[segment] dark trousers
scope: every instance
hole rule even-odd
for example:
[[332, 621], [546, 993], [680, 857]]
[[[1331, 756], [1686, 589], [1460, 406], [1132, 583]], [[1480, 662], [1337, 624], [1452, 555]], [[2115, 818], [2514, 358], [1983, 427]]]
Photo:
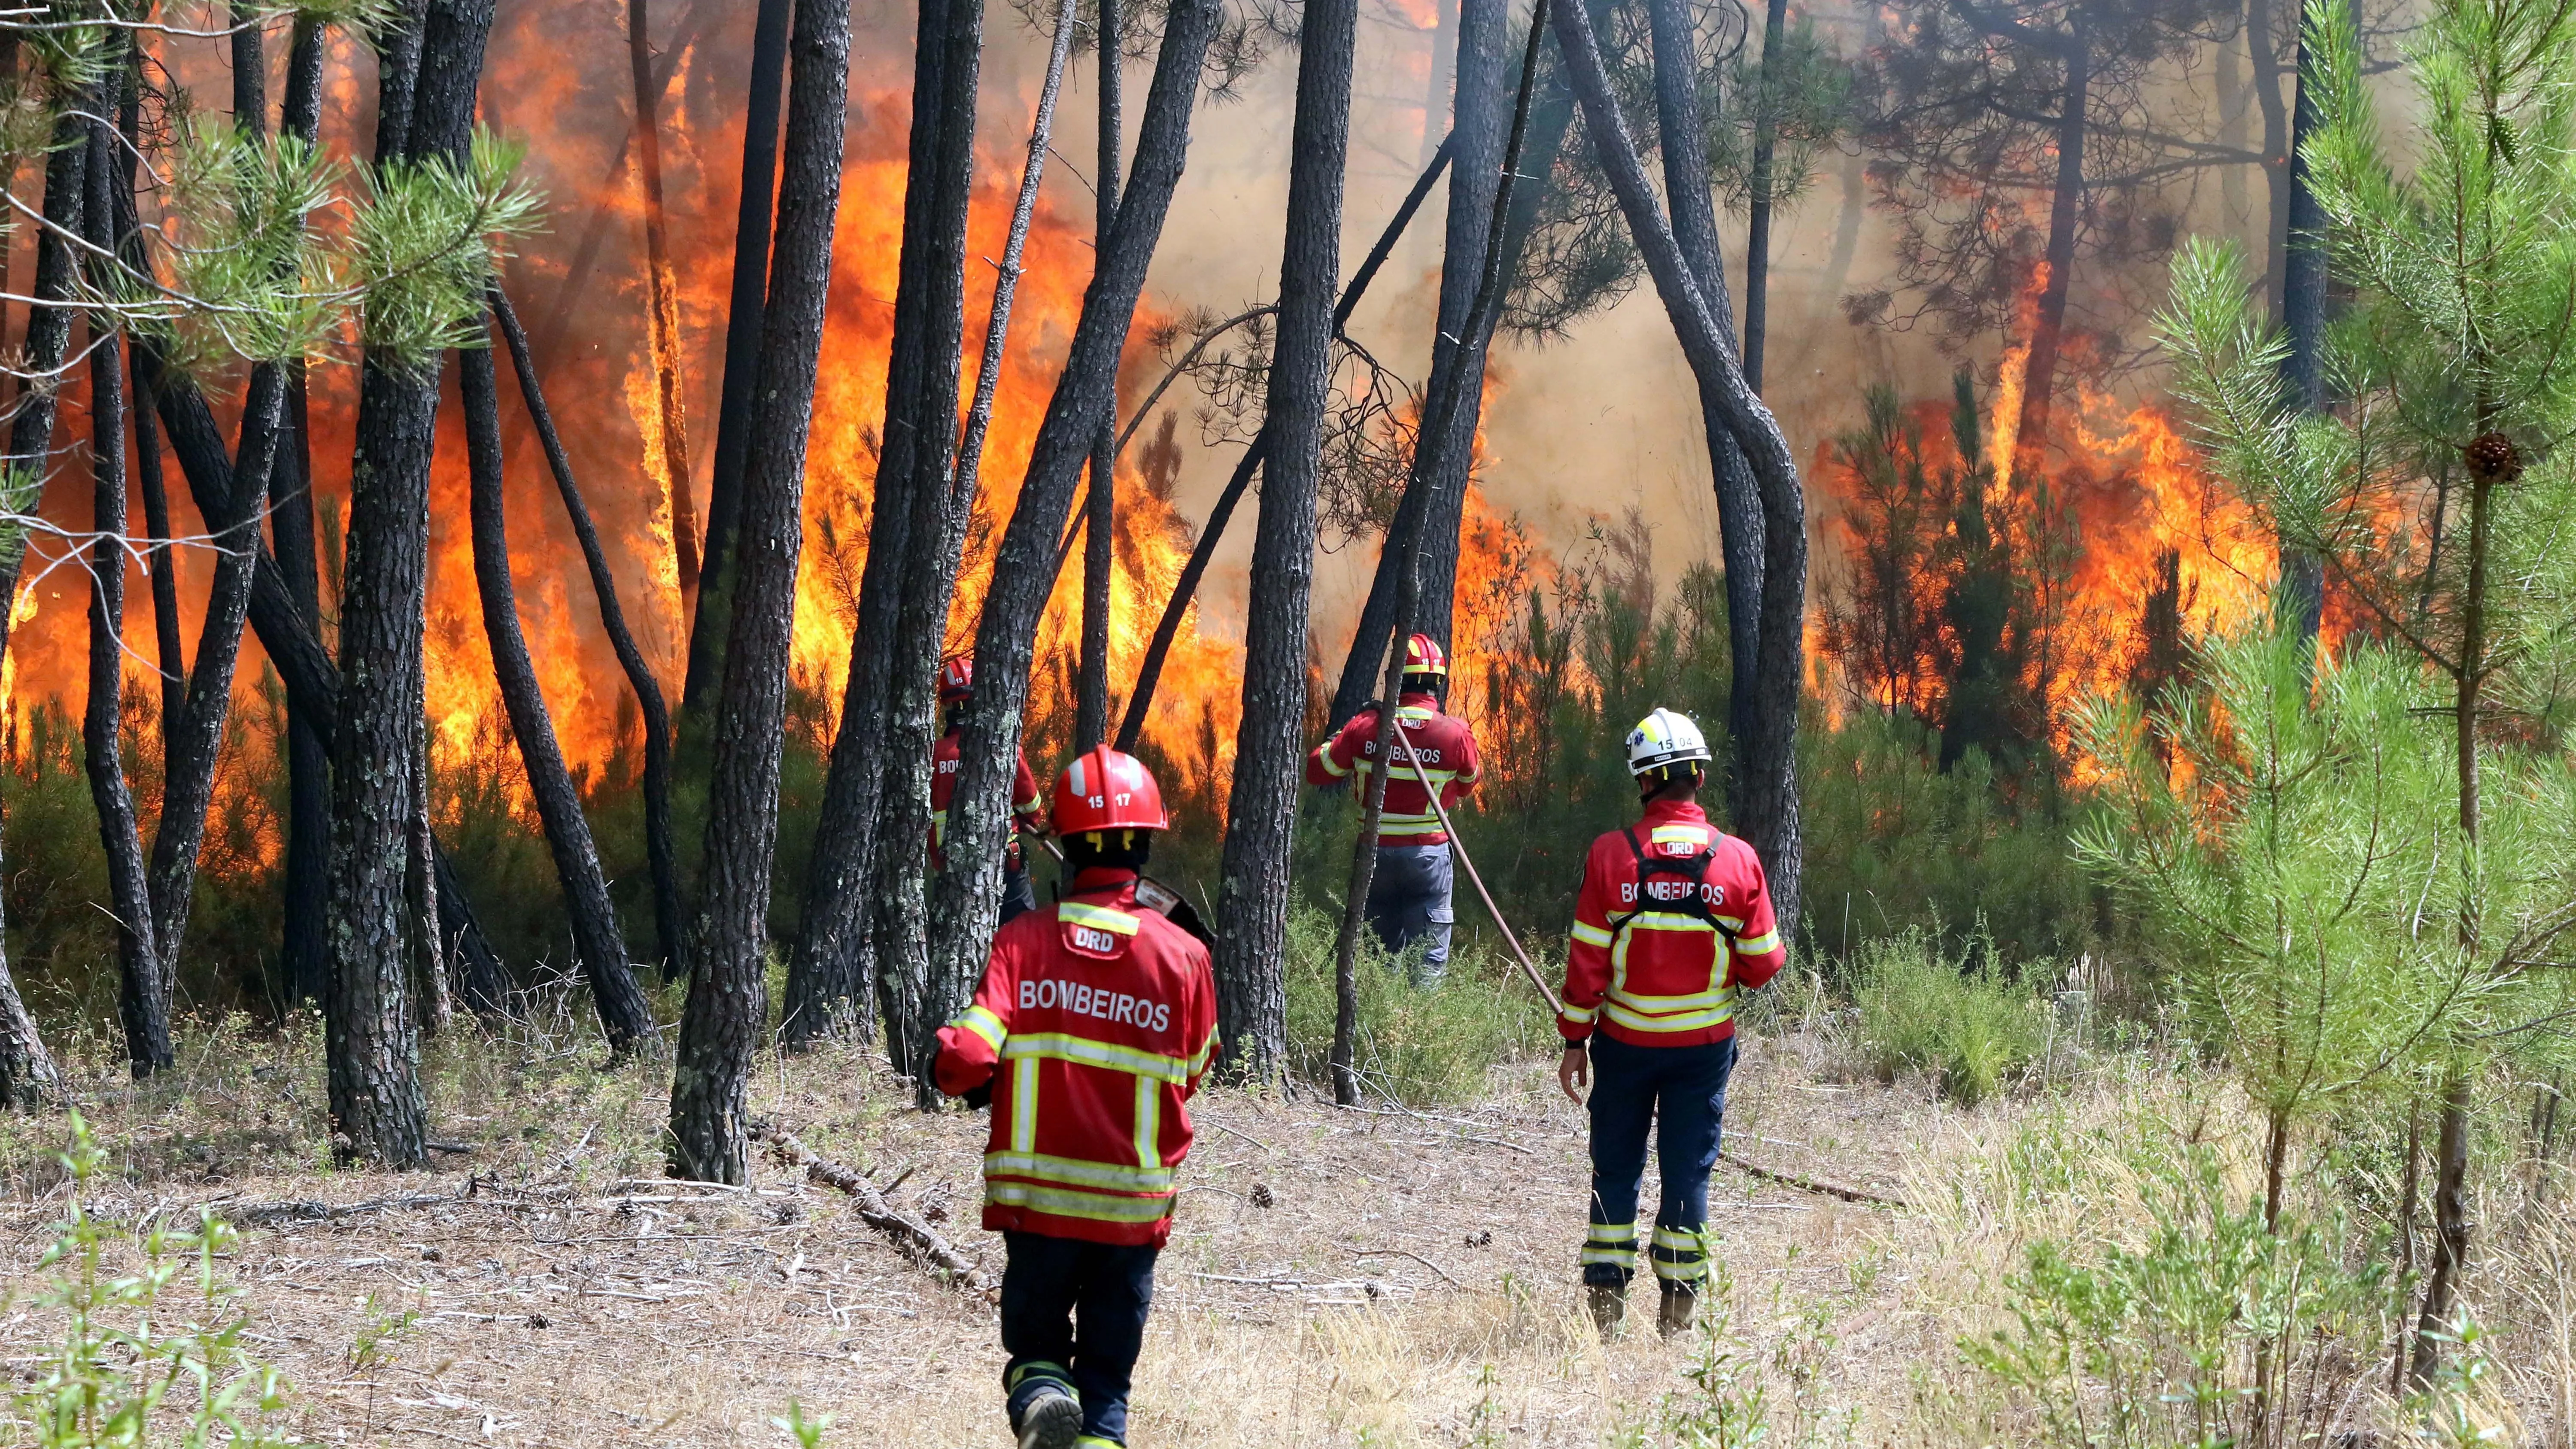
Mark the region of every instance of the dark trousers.
[[1700, 1232], [1706, 1222], [1708, 1181], [1718, 1158], [1725, 1088], [1737, 1052], [1734, 1039], [1694, 1046], [1638, 1047], [1596, 1032], [1590, 1043], [1593, 1082], [1589, 1103], [1593, 1173], [1590, 1227], [1580, 1261], [1585, 1284], [1624, 1287], [1634, 1275], [1638, 1204], [1650, 1122], [1656, 1124], [1661, 1197], [1648, 1246], [1657, 1277], [1669, 1288], [1695, 1287], [1707, 1274]]
[[1431, 985], [1442, 979], [1449, 958], [1454, 917], [1453, 903], [1454, 864], [1449, 846], [1380, 846], [1366, 904], [1366, 917], [1373, 932], [1389, 954], [1400, 954], [1418, 940], [1428, 940], [1427, 950], [1413, 972], [1416, 984]]
[[1042, 1382], [1053, 1382], [1080, 1399], [1086, 1435], [1124, 1444], [1129, 1386], [1152, 1296], [1152, 1275], [1159, 1250], [1149, 1245], [1110, 1245], [1025, 1232], [1008, 1232], [1000, 1306], [1002, 1344], [1009, 1357], [1004, 1379], [1014, 1425]]
[[1014, 859], [1006, 861], [998, 924], [1006, 924], [1018, 915], [1035, 908], [1036, 902], [1031, 879], [1020, 862]]

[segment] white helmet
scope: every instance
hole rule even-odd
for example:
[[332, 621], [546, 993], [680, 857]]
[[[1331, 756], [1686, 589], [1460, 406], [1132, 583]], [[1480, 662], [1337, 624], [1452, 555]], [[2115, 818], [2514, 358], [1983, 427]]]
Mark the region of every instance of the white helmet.
[[1702, 731], [1690, 718], [1677, 712], [1658, 707], [1629, 733], [1626, 740], [1628, 763], [1632, 776], [1641, 776], [1666, 766], [1687, 761], [1711, 761], [1712, 755]]

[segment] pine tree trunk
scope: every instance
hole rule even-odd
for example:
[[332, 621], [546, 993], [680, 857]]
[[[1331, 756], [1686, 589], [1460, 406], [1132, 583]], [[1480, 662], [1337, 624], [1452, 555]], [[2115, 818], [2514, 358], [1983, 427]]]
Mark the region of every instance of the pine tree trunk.
[[464, 410], [469, 457], [471, 534], [478, 595], [497, 682], [562, 888], [576, 956], [609, 1044], [611, 1062], [622, 1062], [658, 1035], [650, 1009], [634, 977], [582, 802], [570, 779], [516, 609], [506, 526], [506, 489], [495, 364], [489, 346], [459, 351], [459, 400]]
[[1746, 254], [1746, 285], [1742, 356], [1747, 384], [1758, 394], [1762, 389], [1768, 306], [1768, 278], [1775, 199], [1773, 195], [1783, 37], [1786, 21], [1786, 0], [1768, 0], [1765, 16], [1760, 81], [1750, 173]]
[[1762, 858], [1776, 910], [1795, 929], [1801, 864], [1795, 766], [1795, 727], [1803, 673], [1804, 505], [1793, 456], [1775, 417], [1747, 385], [1729, 345], [1730, 335], [1699, 286], [1679, 240], [1657, 207], [1655, 194], [1604, 71], [1597, 39], [1578, 8], [1559, 8], [1553, 21], [1560, 51], [1598, 156], [1704, 395], [1717, 399], [1726, 431], [1750, 465], [1762, 499], [1764, 550], [1762, 626], [1758, 657], [1767, 687], [1756, 722], [1737, 827]]
[[[1114, 564], [1116, 425], [1115, 389], [1110, 408], [1105, 412], [1092, 451], [1084, 514], [1085, 542], [1081, 629], [1081, 653], [1074, 749], [1081, 752], [1107, 740], [1110, 703], [1110, 613]], [[1115, 221], [1123, 136], [1121, 55], [1121, 13], [1118, 0], [1100, 0], [1100, 47], [1095, 255], [1105, 253]]]
[[[94, 322], [89, 359], [93, 528], [98, 535], [89, 564], [87, 688], [83, 720], [84, 761], [104, 852], [118, 946], [120, 1012], [130, 1070], [138, 1081], [173, 1065], [168, 972], [173, 961], [158, 949], [134, 803], [123, 770], [121, 721], [126, 556], [123, 542], [128, 524], [123, 371], [119, 336], [98, 334]], [[83, 234], [92, 247], [113, 256], [110, 199], [115, 139], [104, 120], [88, 126]], [[112, 264], [91, 253], [92, 284], [104, 291], [113, 288]]]
[[685, 975], [685, 923], [672, 838], [672, 747], [670, 714], [658, 681], [624, 617], [612, 571], [542, 391], [530, 343], [506, 294], [496, 286], [491, 293], [494, 313], [511, 354], [522, 399], [541, 442], [566, 513], [585, 558], [604, 628], [637, 700], [644, 733], [643, 781], [648, 859], [652, 879], [656, 928], [666, 974]]
[[777, 825], [778, 778], [799, 555], [806, 450], [825, 314], [842, 167], [850, 41], [849, 0], [797, 0], [775, 259], [764, 308], [759, 377], [741, 499], [732, 615], [721, 690], [715, 703], [703, 890], [696, 957], [679, 1039], [670, 1124], [672, 1171], [686, 1178], [741, 1183], [748, 1172], [747, 1095], [752, 1059], [766, 1027], [767, 920]]
[[[1133, 753], [1150, 709], [1164, 663], [1200, 581], [1253, 475], [1267, 462], [1268, 434], [1266, 427], [1251, 443], [1213, 505], [1167, 600], [1128, 698], [1114, 746], [1122, 752]], [[1445, 142], [1438, 147], [1366, 259], [1345, 288], [1333, 316], [1336, 330], [1345, 324], [1414, 218], [1427, 194], [1449, 165], [1451, 152]]]
[[[362, 365], [348, 527], [346, 581], [340, 610], [341, 678], [333, 739], [333, 830], [326, 929], [330, 978], [328, 1047], [331, 1108], [340, 1156], [402, 1169], [426, 1164], [426, 1122], [417, 1066], [417, 1030], [404, 969], [404, 902], [412, 766], [410, 749], [420, 694], [427, 557], [427, 490], [438, 400], [436, 365], [414, 366], [371, 352]], [[494, 0], [429, 0], [422, 22], [416, 83], [405, 87], [389, 72], [380, 104], [379, 156], [463, 158]]]
[[[325, 738], [290, 691], [288, 698], [288, 789], [287, 838], [283, 870], [284, 912], [282, 971], [288, 1003], [323, 1000], [326, 993], [323, 924], [327, 891], [330, 814], [329, 751]], [[291, 365], [287, 399], [288, 427], [271, 491], [279, 493], [270, 512], [275, 564], [306, 625], [317, 633], [321, 615], [316, 520], [311, 494], [310, 433], [304, 368]]]
[[[173, 533], [152, 396], [145, 385], [145, 363], [129, 351], [130, 406], [137, 489], [143, 505], [148, 535], [146, 564], [155, 628], [155, 660], [161, 706], [159, 726], [164, 748], [181, 733], [187, 675], [179, 612]], [[139, 254], [140, 239], [128, 237], [134, 226], [131, 201], [138, 159], [135, 148], [119, 145], [112, 182], [111, 210], [116, 230], [114, 250], [129, 261]], [[140, 134], [140, 65], [138, 57], [123, 72], [118, 118], [120, 134], [129, 142]]]
[[430, 735], [424, 692], [416, 701], [413, 727], [407, 750], [409, 776], [407, 857], [404, 881], [405, 919], [413, 1009], [425, 1037], [441, 1034], [452, 1024], [453, 1005], [446, 950], [435, 897], [434, 833], [431, 825], [432, 791], [428, 743]]
[[781, 1027], [782, 1042], [797, 1048], [843, 1031], [867, 1035], [871, 989], [882, 995], [895, 1070], [918, 1077], [901, 1023], [909, 1020], [917, 984], [878, 970], [870, 904], [878, 891], [877, 831], [888, 759], [886, 734], [904, 562], [910, 551], [916, 457], [927, 438], [947, 436], [944, 421], [934, 434], [925, 420], [923, 394], [930, 363], [927, 326], [938, 149], [949, 51], [945, 43], [952, 0], [919, 0], [904, 218], [888, 369], [885, 431], [878, 452], [868, 548], [842, 704], [808, 871], [802, 919], [790, 962]]
[[654, 441], [670, 514], [675, 565], [684, 608], [693, 602], [699, 585], [700, 555], [681, 372], [677, 291], [670, 259], [658, 130], [658, 100], [664, 88], [655, 73], [649, 39], [648, 0], [628, 0], [628, 39], [634, 94], [634, 146], [644, 203], [647, 258], [648, 343], [656, 378], [658, 434]]
[[1123, 345], [1184, 164], [1198, 78], [1222, 10], [1216, 0], [1172, 0], [1111, 245], [1098, 263], [1060, 380], [1039, 430], [1017, 504], [1001, 543], [976, 640], [976, 691], [961, 741], [960, 771], [948, 818], [948, 864], [931, 895], [932, 952], [926, 1015], [943, 1018], [962, 1007], [985, 962], [998, 912], [1009, 803], [1038, 622], [1053, 582], [1052, 565], [1101, 414], [1112, 396]]
[[[2289, 348], [2281, 366], [2292, 406], [2308, 412], [2322, 411], [2326, 402], [2322, 358], [2327, 302], [2328, 268], [2325, 231], [2329, 222], [2315, 193], [2303, 146], [2322, 124], [2319, 98], [2304, 83], [2304, 65], [2308, 48], [2307, 27], [2303, 15], [2294, 84], [2297, 99], [2286, 169], [2288, 190], [2281, 316]], [[2312, 646], [2322, 622], [2323, 564], [2317, 556], [2286, 544], [2281, 548], [2280, 609], [2283, 618]]]
[[1308, 0], [1303, 13], [1278, 314], [1264, 431], [1270, 454], [1252, 555], [1242, 707], [1224, 840], [1214, 953], [1221, 1037], [1227, 1071], [1250, 1081], [1277, 1082], [1287, 1070], [1285, 963], [1291, 855], [1304, 741], [1307, 655], [1323, 424], [1328, 400], [1358, 0]]
[[700, 567], [700, 584], [692, 618], [682, 699], [684, 720], [699, 711], [722, 678], [723, 652], [733, 613], [731, 593], [734, 536], [750, 452], [763, 348], [766, 297], [770, 282], [773, 193], [777, 177], [780, 120], [793, 0], [758, 0], [745, 117], [741, 186], [730, 288], [723, 381]]
[[2080, 5], [2069, 8], [2069, 32], [2059, 46], [2065, 72], [2055, 138], [2057, 169], [2051, 196], [2049, 229], [2044, 256], [2047, 273], [2035, 310], [2023, 378], [2012, 468], [2020, 479], [2038, 479], [2044, 466], [2061, 343], [2070, 290], [2083, 193], [2091, 60], [2086, 10]]

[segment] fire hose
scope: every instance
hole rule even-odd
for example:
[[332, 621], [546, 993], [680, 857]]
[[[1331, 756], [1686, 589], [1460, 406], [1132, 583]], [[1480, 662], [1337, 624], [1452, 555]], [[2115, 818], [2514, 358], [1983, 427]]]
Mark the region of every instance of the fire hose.
[[1440, 798], [1440, 791], [1428, 778], [1420, 756], [1399, 719], [1394, 732], [1426, 793], [1459, 862], [1466, 872], [1524, 973], [1553, 1009], [1562, 1014], [1562, 1003], [1535, 968], [1478, 873]]

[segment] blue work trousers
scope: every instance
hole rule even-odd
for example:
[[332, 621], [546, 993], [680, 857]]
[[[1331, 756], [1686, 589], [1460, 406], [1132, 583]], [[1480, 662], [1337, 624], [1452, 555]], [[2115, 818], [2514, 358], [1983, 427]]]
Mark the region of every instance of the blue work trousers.
[[1026, 1232], [1008, 1232], [1000, 1306], [1002, 1345], [1009, 1356], [1004, 1378], [1013, 1425], [1044, 1382], [1052, 1382], [1077, 1398], [1083, 1411], [1085, 1444], [1095, 1439], [1124, 1445], [1132, 1369], [1140, 1353], [1159, 1250], [1151, 1245], [1113, 1245]]
[[1400, 955], [1418, 940], [1429, 943], [1419, 962], [1410, 969], [1416, 985], [1433, 986], [1443, 977], [1450, 952], [1454, 915], [1452, 900], [1454, 865], [1449, 844], [1379, 847], [1366, 905], [1367, 921], [1389, 955]]
[[1589, 1100], [1593, 1170], [1590, 1227], [1580, 1261], [1585, 1284], [1624, 1287], [1634, 1275], [1640, 1189], [1650, 1123], [1656, 1124], [1661, 1195], [1648, 1248], [1655, 1274], [1669, 1288], [1695, 1288], [1708, 1271], [1700, 1235], [1706, 1221], [1708, 1184], [1719, 1153], [1725, 1087], [1737, 1053], [1734, 1039], [1692, 1046], [1639, 1047], [1596, 1032], [1590, 1043], [1592, 1085]]

